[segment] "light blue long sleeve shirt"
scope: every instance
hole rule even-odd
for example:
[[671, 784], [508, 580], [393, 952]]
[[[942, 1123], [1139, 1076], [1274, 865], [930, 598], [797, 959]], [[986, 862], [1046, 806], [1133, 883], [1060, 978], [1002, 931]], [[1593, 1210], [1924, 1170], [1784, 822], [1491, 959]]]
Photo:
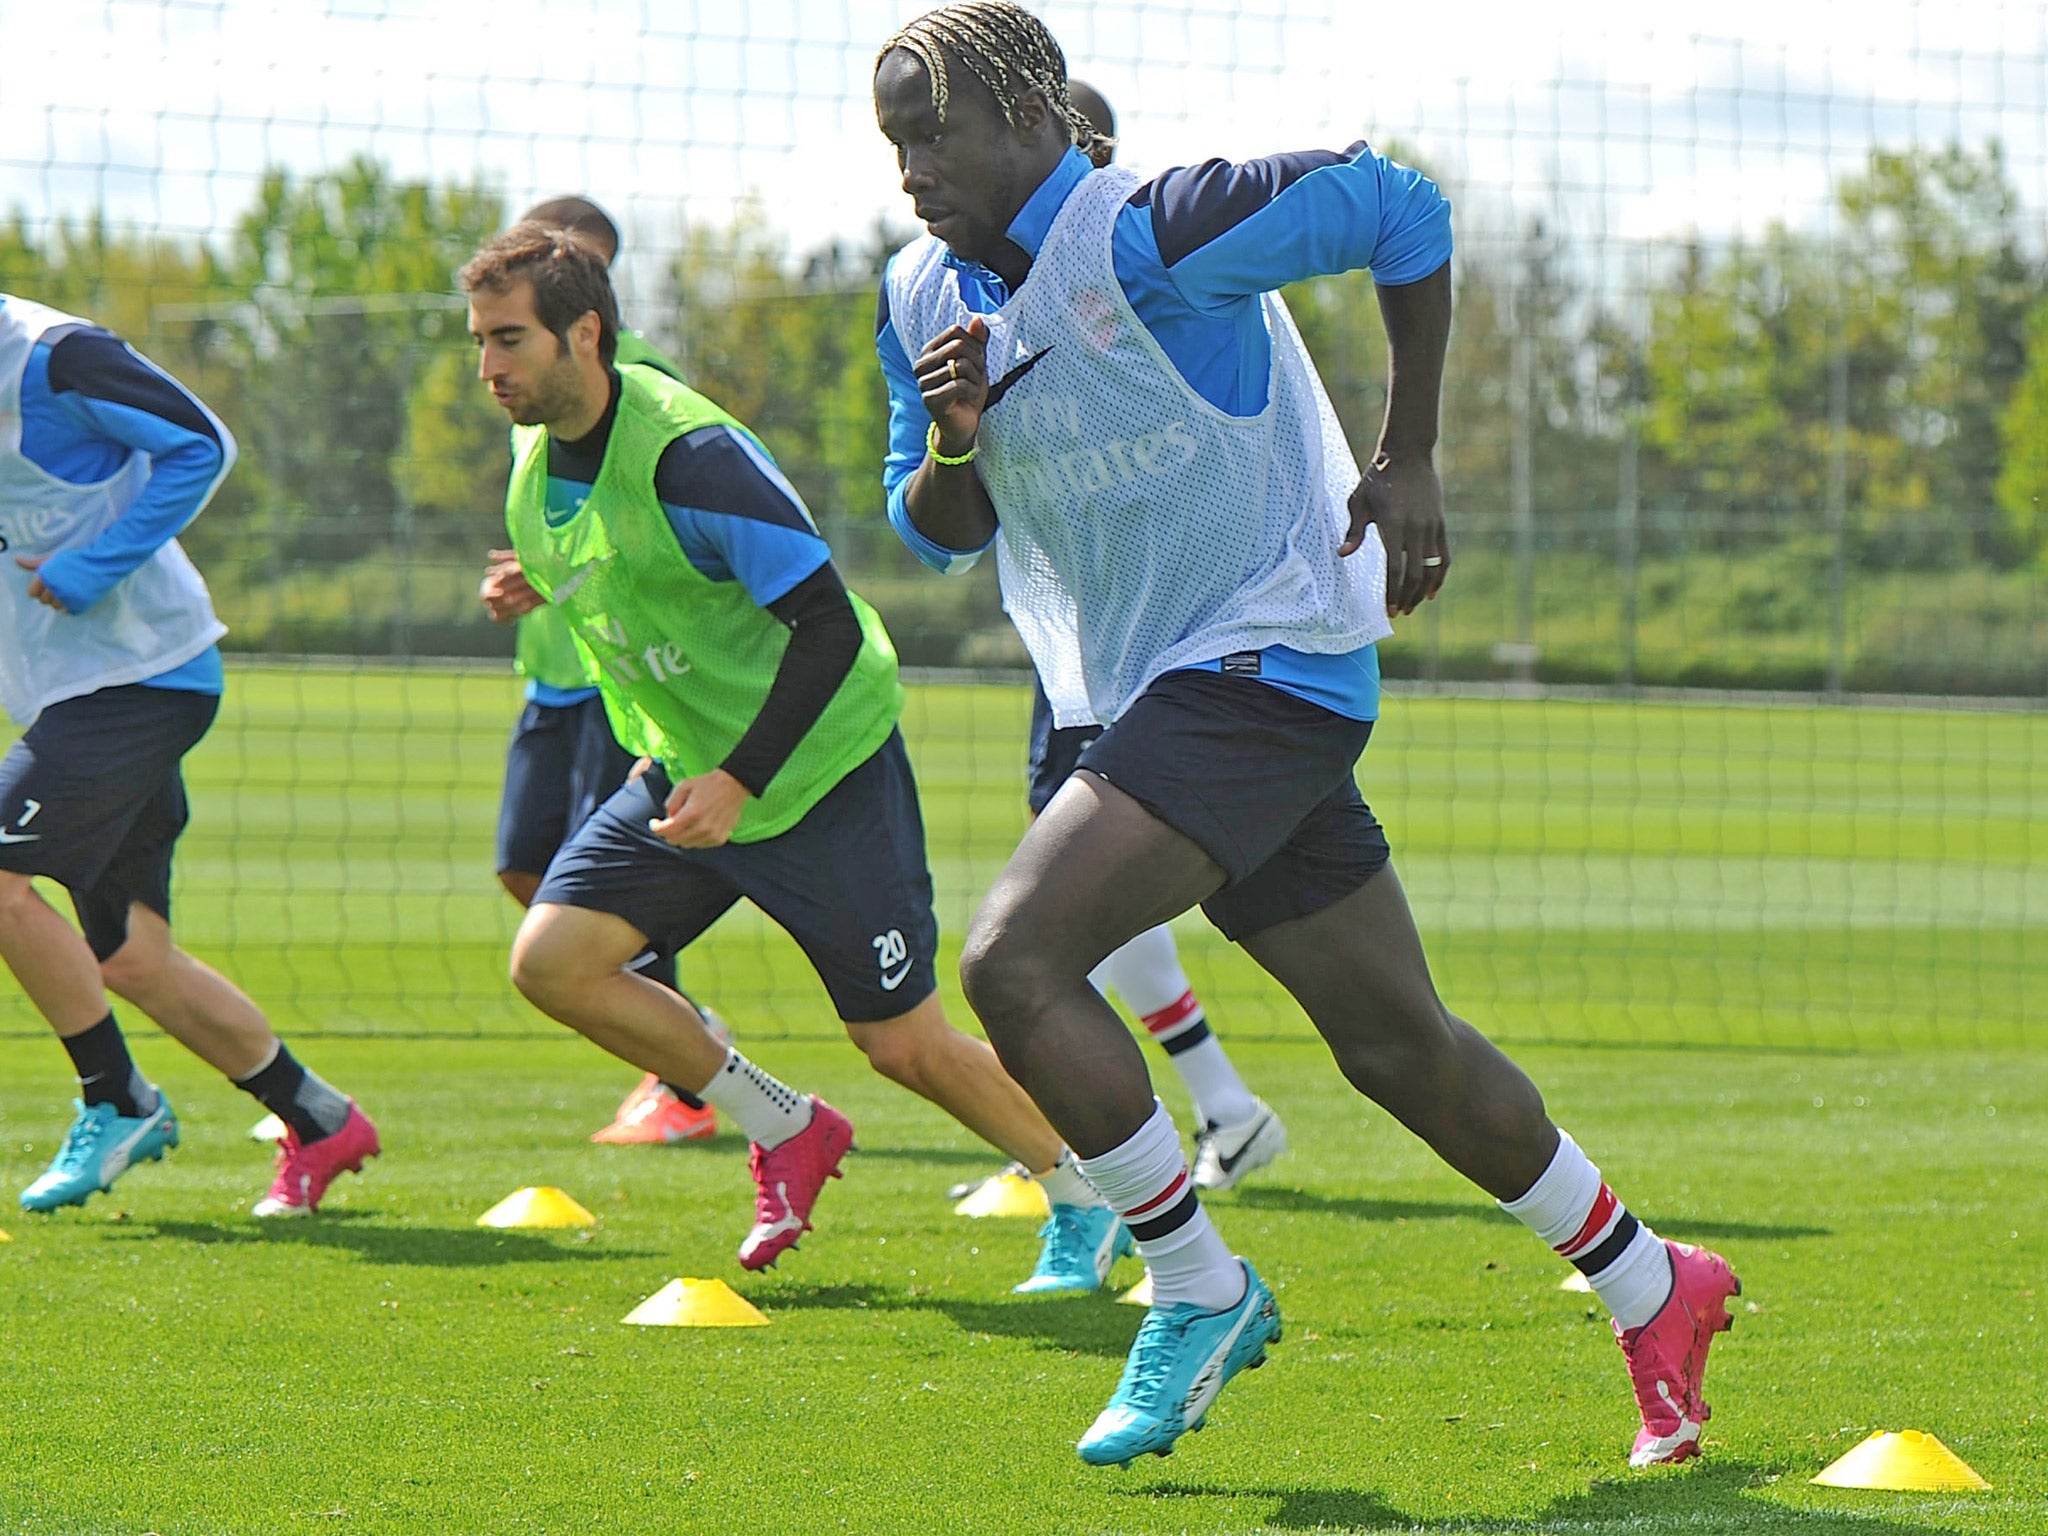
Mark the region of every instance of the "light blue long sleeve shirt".
[[[84, 613], [195, 519], [234, 461], [233, 439], [197, 398], [106, 330], [82, 325], [58, 329], [39, 340], [32, 350], [21, 385], [22, 454], [46, 472], [73, 485], [99, 482], [118, 472], [136, 450], [150, 455], [150, 475], [134, 502], [89, 544], [54, 554], [37, 573], [69, 613]], [[146, 681], [146, 686], [215, 694], [223, 692], [224, 674], [217, 646]]]
[[[1311, 150], [1234, 164], [1218, 160], [1169, 171], [1136, 191], [1117, 218], [1112, 235], [1112, 265], [1134, 312], [1190, 386], [1217, 408], [1242, 417], [1264, 410], [1271, 356], [1260, 300], [1263, 294], [1314, 276], [1369, 269], [1383, 286], [1400, 286], [1432, 276], [1451, 256], [1450, 205], [1427, 176], [1382, 157], [1361, 141], [1342, 153]], [[877, 348], [890, 396], [889, 445], [883, 475], [891, 524], [923, 562], [940, 571], [964, 571], [984, 550], [947, 550], [914, 527], [905, 502], [906, 484], [924, 460], [929, 417], [916, 384], [911, 361], [888, 313], [886, 281], [877, 323]], [[1355, 719], [1378, 715], [1379, 677], [1376, 650], [1369, 645], [1346, 655], [1315, 655], [1277, 646], [1263, 653], [1260, 680]], [[1080, 151], [1072, 149], [1026, 202], [1007, 233], [1034, 260], [1066, 198], [1093, 168]], [[964, 300], [977, 313], [992, 313], [1008, 300], [1011, 290], [995, 272], [948, 254]]]

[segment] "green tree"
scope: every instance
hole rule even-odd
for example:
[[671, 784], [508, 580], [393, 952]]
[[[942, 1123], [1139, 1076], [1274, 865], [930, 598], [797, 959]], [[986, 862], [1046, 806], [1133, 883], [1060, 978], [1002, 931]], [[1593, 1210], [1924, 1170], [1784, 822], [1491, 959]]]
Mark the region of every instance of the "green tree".
[[815, 512], [822, 517], [872, 518], [882, 512], [881, 467], [886, 444], [887, 395], [874, 358], [874, 314], [881, 271], [900, 240], [879, 224], [860, 245], [831, 242], [798, 262], [789, 262], [783, 238], [758, 204], [749, 203], [726, 227], [692, 226], [669, 268], [662, 329], [672, 337], [692, 382], [758, 433]]
[[[2020, 225], [2023, 209], [2000, 145], [1994, 141], [1975, 154], [1955, 144], [1938, 150], [1872, 151], [1866, 171], [1840, 185], [1836, 196], [1846, 225], [1846, 274], [1850, 308], [1870, 330], [1851, 365], [1876, 366], [1874, 377], [1857, 379], [1858, 428], [1892, 449], [1865, 471], [1861, 500], [1866, 536], [1903, 545], [1915, 565], [2001, 554], [1992, 512], [1999, 480], [2000, 420], [2027, 363], [2027, 313], [2039, 288], [2040, 268], [2025, 252]], [[1894, 492], [1894, 476], [1903, 474], [1906, 493]]]
[[2035, 304], [2027, 328], [2027, 368], [2010, 395], [2000, 421], [2001, 459], [1996, 495], [2010, 547], [2017, 554], [2048, 565], [2048, 297]]
[[[467, 472], [503, 453], [503, 424], [461, 401], [446, 375], [468, 348], [452, 273], [501, 224], [501, 199], [478, 184], [444, 186], [396, 180], [378, 161], [359, 156], [331, 173], [301, 179], [282, 169], [266, 173], [251, 209], [237, 222], [226, 259], [228, 274], [248, 303], [237, 342], [254, 404], [254, 490], [270, 512], [276, 560], [345, 561], [399, 541], [415, 551], [475, 544], [477, 530], [453, 518], [480, 504], [450, 491], [450, 465]], [[412, 466], [421, 451], [445, 455], [441, 464]], [[417, 508], [409, 491], [426, 489]]]
[[[1834, 239], [1777, 226], [1713, 255], [1694, 247], [1652, 297], [1643, 422], [1645, 496], [1654, 504], [1748, 515], [1742, 534], [1809, 532], [1819, 526], [1838, 455], [1860, 563], [1920, 568], [1999, 554], [2000, 540], [1988, 517], [1998, 477], [2000, 421], [2025, 362], [2024, 311], [2039, 279], [2018, 238], [2018, 203], [1996, 144], [1981, 151], [1873, 151], [1864, 170], [1836, 188], [1840, 227]], [[1839, 434], [1831, 400], [1838, 387], [1846, 392]]]

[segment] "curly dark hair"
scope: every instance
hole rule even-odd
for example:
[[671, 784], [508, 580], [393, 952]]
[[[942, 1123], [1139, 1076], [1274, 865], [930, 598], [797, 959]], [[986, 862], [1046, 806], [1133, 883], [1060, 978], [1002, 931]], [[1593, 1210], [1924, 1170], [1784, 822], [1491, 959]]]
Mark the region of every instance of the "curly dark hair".
[[603, 256], [573, 230], [525, 219], [489, 241], [461, 269], [457, 278], [465, 294], [482, 290], [501, 294], [522, 279], [532, 284], [536, 317], [566, 348], [568, 329], [585, 314], [595, 312], [600, 323], [599, 356], [606, 368], [614, 363], [620, 324], [618, 305]]

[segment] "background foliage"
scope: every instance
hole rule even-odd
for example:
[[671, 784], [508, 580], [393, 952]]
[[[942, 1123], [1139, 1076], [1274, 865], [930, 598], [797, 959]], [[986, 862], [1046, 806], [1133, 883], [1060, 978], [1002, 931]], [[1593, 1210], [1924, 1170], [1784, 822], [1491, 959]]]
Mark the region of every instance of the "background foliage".
[[[2048, 284], [2000, 145], [1874, 153], [1835, 187], [1829, 233], [1777, 226], [1751, 241], [1594, 255], [1542, 219], [1465, 219], [1442, 450], [1461, 562], [1446, 603], [1387, 650], [1395, 675], [2030, 694], [2048, 689]], [[508, 638], [483, 622], [472, 597], [478, 556], [498, 535], [504, 422], [473, 377], [452, 271], [509, 213], [489, 185], [408, 182], [362, 156], [318, 177], [271, 171], [220, 247], [85, 223], [0, 223], [0, 286], [93, 316], [124, 333], [201, 391], [242, 439], [243, 466], [189, 537], [245, 650], [359, 654], [502, 654]], [[986, 570], [952, 584], [924, 579], [883, 525], [879, 477], [887, 401], [871, 351], [875, 285], [900, 230], [792, 253], [767, 208], [745, 203], [726, 226], [692, 226], [629, 317], [681, 358], [694, 381], [758, 430], [811, 504], [853, 577], [889, 616], [907, 659], [934, 665], [1020, 662]], [[1306, 283], [1289, 296], [1356, 446], [1370, 446], [1383, 402], [1384, 341], [1367, 273]]]

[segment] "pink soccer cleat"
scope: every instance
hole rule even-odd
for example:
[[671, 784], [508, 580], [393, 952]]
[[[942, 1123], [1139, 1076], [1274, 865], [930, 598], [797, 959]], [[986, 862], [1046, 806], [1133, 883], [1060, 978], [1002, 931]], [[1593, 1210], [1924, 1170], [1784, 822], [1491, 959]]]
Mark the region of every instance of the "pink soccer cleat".
[[813, 1115], [805, 1130], [769, 1151], [753, 1144], [750, 1154], [750, 1170], [757, 1186], [756, 1223], [737, 1250], [741, 1267], [755, 1271], [773, 1264], [786, 1251], [795, 1247], [803, 1232], [811, 1230], [810, 1213], [826, 1179], [841, 1177], [840, 1162], [852, 1143], [853, 1131], [849, 1120], [823, 1100], [813, 1096]]
[[1700, 1435], [1711, 1410], [1701, 1395], [1708, 1352], [1715, 1333], [1728, 1331], [1734, 1323], [1725, 1303], [1742, 1292], [1740, 1282], [1722, 1257], [1706, 1249], [1665, 1240], [1673, 1271], [1673, 1292], [1661, 1311], [1647, 1324], [1625, 1332], [1617, 1322], [1614, 1328], [1629, 1370], [1642, 1421], [1628, 1460], [1634, 1468], [1682, 1462], [1700, 1454]]
[[342, 1172], [360, 1172], [366, 1158], [380, 1154], [381, 1148], [376, 1127], [351, 1099], [348, 1116], [340, 1130], [311, 1144], [303, 1143], [295, 1131], [288, 1130], [279, 1148], [276, 1175], [267, 1194], [252, 1207], [252, 1215], [261, 1218], [298, 1217], [313, 1214], [333, 1180]]

